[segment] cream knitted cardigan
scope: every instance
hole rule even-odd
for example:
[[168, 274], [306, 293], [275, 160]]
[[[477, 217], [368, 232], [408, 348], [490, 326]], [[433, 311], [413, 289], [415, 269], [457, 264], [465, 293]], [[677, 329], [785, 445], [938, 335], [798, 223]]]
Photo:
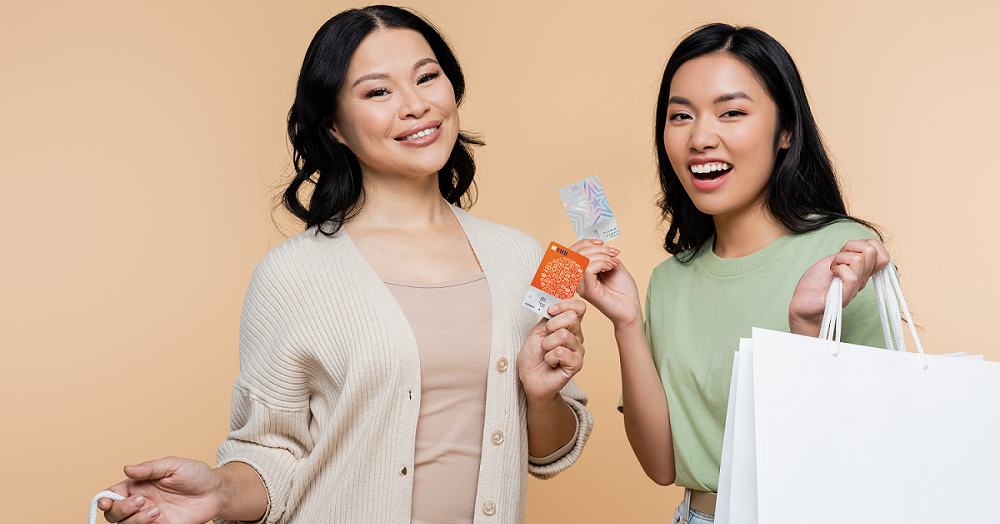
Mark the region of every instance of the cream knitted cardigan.
[[[240, 372], [233, 389], [231, 432], [218, 450], [218, 465], [243, 461], [259, 473], [269, 495], [265, 523], [319, 523], [408, 524], [410, 519], [414, 444], [420, 401], [420, 363], [415, 339], [400, 308], [343, 229], [330, 238], [311, 229], [280, 244], [266, 255], [255, 271], [245, 299], [240, 330]], [[516, 356], [527, 334], [539, 317], [519, 305], [542, 253], [537, 241], [520, 231], [482, 220], [458, 208], [453, 208], [483, 269], [490, 289], [493, 316], [485, 419], [474, 523], [511, 524], [523, 522], [528, 473], [546, 479], [569, 467], [578, 458], [594, 424], [583, 394], [572, 381], [561, 392], [579, 420], [575, 440], [543, 465], [528, 464], [525, 394], [517, 375]]]

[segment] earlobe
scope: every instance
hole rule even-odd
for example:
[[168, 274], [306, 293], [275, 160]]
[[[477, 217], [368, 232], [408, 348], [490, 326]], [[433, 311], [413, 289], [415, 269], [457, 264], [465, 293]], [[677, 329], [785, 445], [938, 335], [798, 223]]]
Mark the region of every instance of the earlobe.
[[779, 149], [786, 149], [790, 148], [790, 145], [792, 133], [790, 130], [783, 130], [780, 135], [779, 144]]
[[338, 131], [335, 122], [331, 116], [324, 117], [324, 123], [330, 133], [338, 142], [343, 143], [342, 137]]

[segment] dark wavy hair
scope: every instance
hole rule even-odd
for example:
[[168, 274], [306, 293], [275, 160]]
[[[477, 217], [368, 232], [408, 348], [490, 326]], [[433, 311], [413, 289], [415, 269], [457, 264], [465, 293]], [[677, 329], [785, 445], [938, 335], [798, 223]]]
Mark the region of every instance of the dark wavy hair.
[[[317, 226], [317, 231], [329, 236], [335, 234], [364, 204], [365, 194], [360, 166], [354, 154], [330, 133], [327, 122], [337, 117], [336, 97], [344, 82], [351, 59], [361, 42], [373, 31], [384, 28], [402, 28], [415, 30], [423, 36], [431, 48], [443, 72], [452, 84], [457, 104], [461, 104], [465, 89], [465, 80], [460, 66], [454, 54], [439, 32], [416, 13], [394, 6], [376, 5], [343, 11], [330, 19], [317, 31], [307, 50], [298, 79], [295, 99], [288, 114], [288, 134], [293, 153], [295, 176], [283, 193], [282, 202], [287, 210], [305, 223], [306, 229]], [[449, 158], [438, 174], [440, 191], [445, 201], [466, 208], [471, 207], [475, 199], [473, 146], [483, 145], [481, 139], [461, 131]], [[308, 203], [303, 202], [299, 192], [304, 184], [313, 185]]]
[[[688, 61], [708, 54], [725, 53], [739, 60], [752, 70], [776, 105], [778, 125], [773, 144], [778, 151], [774, 167], [765, 189], [764, 205], [790, 232], [798, 234], [817, 230], [837, 220], [851, 220], [873, 231], [882, 239], [881, 233], [875, 225], [848, 215], [837, 178], [811, 111], [801, 78], [792, 58], [782, 45], [763, 31], [752, 27], [736, 27], [719, 22], [700, 27], [687, 36], [672, 53], [665, 67], [658, 96], [654, 134], [659, 178], [662, 192], [657, 202], [663, 217], [669, 224], [663, 247], [684, 262], [689, 261], [700, 251], [715, 232], [713, 217], [698, 210], [684, 189], [668, 158], [664, 142], [664, 132], [671, 81], [678, 68]], [[782, 131], [790, 133], [790, 148], [777, 149]]]

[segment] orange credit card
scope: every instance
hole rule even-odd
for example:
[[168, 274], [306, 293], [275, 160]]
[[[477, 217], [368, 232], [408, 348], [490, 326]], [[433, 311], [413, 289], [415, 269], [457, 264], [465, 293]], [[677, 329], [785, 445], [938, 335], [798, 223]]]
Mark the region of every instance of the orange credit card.
[[559, 301], [572, 298], [575, 294], [584, 272], [589, 262], [587, 258], [555, 242], [551, 242], [544, 255], [531, 283], [531, 286], [526, 294], [522, 305], [546, 317], [551, 318], [546, 312], [547, 308]]

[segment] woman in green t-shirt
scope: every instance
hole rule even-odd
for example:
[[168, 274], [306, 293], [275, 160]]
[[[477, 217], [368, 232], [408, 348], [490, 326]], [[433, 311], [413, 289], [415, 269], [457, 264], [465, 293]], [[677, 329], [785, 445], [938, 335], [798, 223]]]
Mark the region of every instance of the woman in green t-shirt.
[[[766, 33], [753, 28], [711, 23], [693, 32], [676, 47], [664, 70], [656, 113], [655, 142], [662, 194], [658, 202], [669, 225], [663, 247], [674, 256], [657, 267], [650, 280], [644, 316], [635, 282], [618, 258], [619, 251], [594, 240], [583, 240], [573, 247], [592, 261], [579, 291], [613, 322], [621, 360], [624, 423], [630, 443], [646, 474], [660, 485], [676, 484], [688, 488], [673, 522], [712, 522], [733, 357], [740, 337], [749, 337], [752, 326], [817, 336], [827, 291], [835, 275], [844, 279], [844, 306], [857, 296], [872, 273], [885, 266], [889, 259], [871, 224], [848, 215], [838, 183], [814, 121], [797, 68], [786, 50]], [[871, 345], [883, 344], [870, 287], [845, 312], [845, 340]]]

